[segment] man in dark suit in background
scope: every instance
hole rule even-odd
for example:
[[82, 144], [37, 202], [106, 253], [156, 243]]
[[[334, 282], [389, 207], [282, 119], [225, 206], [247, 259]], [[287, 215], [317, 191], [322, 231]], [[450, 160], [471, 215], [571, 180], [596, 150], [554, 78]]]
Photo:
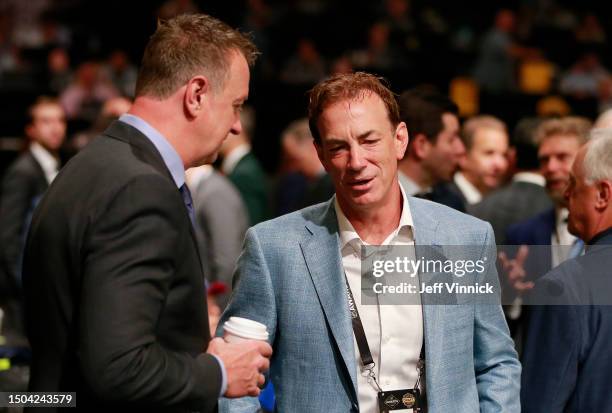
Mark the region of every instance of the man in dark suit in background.
[[516, 154], [516, 171], [510, 184], [492, 193], [480, 202], [467, 208], [469, 213], [492, 224], [497, 244], [505, 245], [506, 230], [509, 225], [525, 220], [536, 214], [552, 208], [553, 204], [545, 189], [545, 180], [539, 170], [538, 149], [535, 139], [535, 131], [539, 123], [538, 118], [527, 118], [518, 123], [513, 134], [512, 145]]
[[240, 108], [248, 96], [249, 66], [255, 61], [256, 49], [246, 37], [208, 15], [182, 15], [160, 24], [145, 49], [132, 108], [69, 162], [45, 195], [34, 215], [26, 248], [24, 275], [28, 329], [33, 355], [30, 391], [77, 391], [77, 407], [87, 411], [214, 411], [219, 396], [258, 396], [271, 349], [267, 343], [249, 341], [238, 345], [210, 339], [206, 305], [205, 283], [194, 232], [192, 199], [185, 183], [185, 168], [212, 162], [226, 135], [241, 133]]
[[244, 125], [241, 133], [227, 138], [220, 149], [220, 153], [223, 158], [221, 170], [237, 188], [241, 195], [249, 214], [250, 226], [270, 218], [269, 205], [268, 184], [266, 175], [259, 161], [252, 151], [250, 143], [254, 128], [255, 114], [251, 108], [245, 108], [241, 114], [241, 120]]
[[451, 190], [455, 191], [464, 201], [468, 210], [473, 205], [479, 202], [503, 184], [508, 168], [508, 162], [507, 157], [509, 141], [506, 124], [498, 118], [488, 115], [477, 115], [465, 121], [461, 133], [461, 137], [466, 150], [465, 155], [460, 158], [459, 165], [460, 170], [454, 176], [453, 181], [450, 185]]
[[600, 129], [579, 152], [575, 159], [567, 192], [569, 211], [568, 230], [585, 241], [587, 245], [585, 255], [565, 262], [537, 281], [533, 296], [539, 305], [532, 307], [523, 360], [522, 393], [522, 408], [525, 413], [539, 413], [612, 412], [612, 397], [609, 380], [612, 364], [610, 353], [610, 341], [612, 337], [612, 279], [609, 274], [612, 261], [612, 136], [610, 129]]
[[[533, 265], [527, 262], [528, 269], [533, 269], [530, 274], [526, 274], [532, 280], [542, 275], [565, 260], [570, 248], [577, 238], [567, 231], [567, 211], [564, 193], [569, 181], [571, 166], [579, 149], [586, 141], [591, 124], [588, 120], [576, 117], [568, 117], [557, 119], [551, 119], [543, 122], [536, 131], [536, 139], [538, 143], [538, 156], [540, 164], [540, 170], [546, 181], [546, 189], [555, 206], [524, 221], [511, 225], [506, 231], [506, 243], [510, 245], [548, 245], [556, 247], [563, 246], [568, 248], [551, 248], [550, 253], [540, 254], [532, 260]], [[532, 286], [531, 282], [523, 279], [510, 280], [519, 292]]]
[[40, 97], [28, 110], [29, 120], [25, 128], [26, 135], [30, 141], [29, 149], [18, 157], [14, 163], [8, 168], [2, 182], [0, 197], [0, 305], [4, 311], [4, 331], [0, 332], [7, 337], [11, 345], [20, 346], [25, 344], [25, 334], [21, 294], [21, 261], [29, 219], [35, 205], [59, 171], [60, 165], [59, 150], [65, 138], [66, 126], [64, 111], [57, 100], [47, 97]]
[[[571, 166], [580, 147], [586, 142], [590, 124], [586, 119], [571, 117], [543, 121], [536, 131], [536, 140], [538, 144], [538, 156], [541, 172], [545, 179], [547, 192], [554, 203], [553, 207], [526, 220], [509, 226], [506, 232], [506, 245], [520, 247], [508, 247], [507, 256], [516, 257], [509, 261], [505, 256], [501, 260], [505, 275], [504, 302], [513, 304], [505, 308], [511, 330], [520, 354], [523, 341], [524, 328], [529, 318], [529, 307], [522, 308], [523, 295], [533, 288], [534, 281], [568, 258], [570, 254], [575, 255], [580, 253], [580, 241], [567, 230], [567, 211], [564, 193], [569, 181]], [[523, 314], [523, 309], [527, 309], [527, 314]]]
[[403, 92], [398, 99], [401, 119], [406, 123], [410, 139], [405, 155], [398, 165], [399, 181], [408, 195], [424, 198], [446, 205], [465, 213], [465, 206], [461, 197], [450, 191], [447, 185], [451, 180], [458, 167], [459, 159], [465, 152], [464, 146], [459, 136], [460, 129], [457, 105], [446, 96], [434, 90], [423, 86]]

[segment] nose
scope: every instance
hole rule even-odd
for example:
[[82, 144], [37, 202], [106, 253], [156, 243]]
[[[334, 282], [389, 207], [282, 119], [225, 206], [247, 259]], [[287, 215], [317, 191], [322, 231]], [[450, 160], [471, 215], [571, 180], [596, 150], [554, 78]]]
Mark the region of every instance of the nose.
[[500, 154], [495, 157], [495, 168], [497, 171], [502, 172], [507, 168], [507, 164], [508, 162], [506, 157], [504, 154]]
[[560, 171], [562, 168], [562, 162], [561, 162], [555, 157], [551, 157], [546, 163], [544, 166], [544, 171], [550, 173], [554, 173]]
[[360, 171], [366, 167], [366, 162], [364, 157], [363, 150], [359, 145], [355, 144], [351, 146], [349, 154], [349, 162], [348, 166], [351, 170], [356, 171]]
[[465, 145], [463, 144], [462, 140], [458, 137], [454, 140], [453, 145], [455, 156], [458, 159], [464, 155], [465, 155], [466, 151]]
[[231, 133], [235, 135], [239, 135], [242, 131], [242, 126], [240, 118], [240, 116], [237, 116], [237, 119], [231, 127], [230, 132]]

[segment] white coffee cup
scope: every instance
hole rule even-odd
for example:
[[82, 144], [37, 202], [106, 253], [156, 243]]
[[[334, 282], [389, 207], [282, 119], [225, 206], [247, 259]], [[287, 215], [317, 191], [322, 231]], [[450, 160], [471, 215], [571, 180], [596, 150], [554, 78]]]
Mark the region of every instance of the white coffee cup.
[[224, 324], [224, 339], [229, 343], [233, 343], [245, 340], [256, 340], [267, 341], [269, 334], [265, 325], [261, 323], [249, 319], [238, 317], [230, 317]]

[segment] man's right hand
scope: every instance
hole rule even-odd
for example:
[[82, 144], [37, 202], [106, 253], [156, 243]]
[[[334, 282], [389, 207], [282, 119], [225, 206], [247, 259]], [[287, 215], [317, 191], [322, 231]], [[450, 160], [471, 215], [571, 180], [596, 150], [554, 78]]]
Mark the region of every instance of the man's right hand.
[[252, 340], [245, 340], [238, 343], [227, 343], [221, 338], [214, 338], [210, 343], [206, 352], [217, 356], [222, 360], [226, 370], [227, 384], [227, 389], [224, 396], [231, 398], [250, 396], [259, 396], [260, 392], [260, 388], [265, 382], [265, 378], [262, 373], [269, 368], [269, 359], [272, 353], [272, 349], [268, 342]]
[[531, 281], [525, 281], [527, 275], [525, 269], [525, 262], [529, 254], [529, 248], [525, 245], [521, 245], [519, 248], [515, 258], [509, 259], [503, 251], [498, 254], [502, 269], [505, 274], [508, 284], [520, 295], [530, 290], [534, 287], [534, 283]]

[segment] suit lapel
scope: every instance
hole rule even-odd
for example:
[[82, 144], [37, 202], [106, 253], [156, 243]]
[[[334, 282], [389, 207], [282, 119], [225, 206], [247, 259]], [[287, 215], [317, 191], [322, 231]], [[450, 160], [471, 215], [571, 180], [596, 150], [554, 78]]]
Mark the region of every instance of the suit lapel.
[[[176, 184], [161, 155], [153, 143], [137, 129], [126, 123], [119, 121], [114, 121], [103, 134], [123, 141], [135, 148], [134, 155], [157, 170], [162, 175], [169, 179], [172, 185], [176, 187]], [[185, 207], [185, 214], [190, 224], [189, 229], [197, 254], [201, 269], [202, 267], [202, 261], [200, 256], [197, 238], [187, 210]], [[181, 198], [181, 202], [184, 202], [179, 189], [177, 187], [177, 196]]]
[[33, 153], [28, 149], [27, 156], [32, 167], [36, 171], [37, 177], [37, 186], [40, 190], [42, 192], [48, 188], [49, 184], [47, 180], [45, 172], [40, 164], [32, 154]]
[[[434, 388], [434, 383], [430, 382], [431, 378], [437, 376], [431, 372], [436, 369], [439, 364], [440, 355], [443, 354], [443, 335], [445, 330], [444, 321], [444, 310], [446, 306], [434, 302], [436, 294], [426, 294], [421, 296], [423, 319], [426, 367], [426, 384], [429, 389]], [[442, 247], [437, 233], [438, 223], [430, 214], [427, 209], [429, 203], [410, 197], [409, 203], [414, 225], [415, 248], [417, 251], [417, 257], [421, 256], [418, 252], [419, 246], [427, 246], [425, 247], [437, 246]], [[428, 251], [424, 255], [431, 255]]]
[[341, 260], [337, 224], [332, 200], [325, 210], [320, 222], [312, 222], [307, 225], [307, 233], [304, 239], [300, 244], [307, 266], [331, 332], [342, 357], [347, 371], [353, 384], [353, 396], [357, 401], [357, 384], [355, 360], [355, 351], [353, 341], [353, 334], [350, 317], [349, 317], [344, 274]]

